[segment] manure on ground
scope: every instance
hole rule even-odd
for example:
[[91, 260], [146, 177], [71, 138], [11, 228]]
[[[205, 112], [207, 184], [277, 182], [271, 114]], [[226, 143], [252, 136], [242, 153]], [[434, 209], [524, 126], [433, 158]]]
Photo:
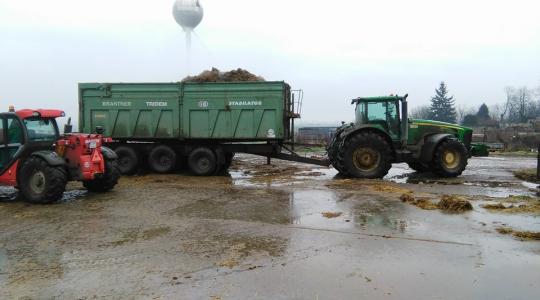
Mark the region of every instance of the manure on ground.
[[518, 231], [508, 227], [500, 227], [496, 228], [497, 233], [508, 235], [506, 234], [511, 234], [515, 237], [519, 239], [524, 241], [527, 240], [540, 240], [540, 232], [526, 231]]
[[517, 170], [513, 172], [514, 176], [518, 178], [519, 179], [530, 182], [540, 183], [540, 182], [537, 177], [537, 170], [535, 169], [520, 169], [522, 170]]
[[438, 208], [437, 205], [430, 201], [429, 199], [425, 198], [415, 198], [413, 194], [411, 193], [405, 193], [400, 196], [400, 200], [403, 202], [413, 205], [425, 210], [434, 210]]
[[507, 207], [503, 204], [499, 202], [500, 203], [494, 204], [487, 204], [481, 205], [483, 208], [491, 210], [503, 210], [508, 208], [512, 208], [514, 206], [512, 205], [508, 207]]
[[342, 215], [342, 212], [322, 212], [323, 217], [330, 219], [332, 218], [336, 218]]
[[457, 213], [472, 210], [473, 208], [471, 203], [470, 202], [459, 197], [454, 195], [443, 195], [440, 201], [437, 206], [438, 206], [438, 208], [446, 212]]

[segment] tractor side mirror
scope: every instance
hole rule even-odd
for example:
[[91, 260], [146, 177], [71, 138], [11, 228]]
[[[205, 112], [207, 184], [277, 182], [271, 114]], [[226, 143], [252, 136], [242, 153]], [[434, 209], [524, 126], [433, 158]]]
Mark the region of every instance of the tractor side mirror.
[[105, 131], [105, 129], [101, 126], [96, 126], [95, 131], [97, 134], [102, 135]]
[[69, 117], [67, 122], [64, 126], [64, 134], [68, 134], [72, 133], [73, 127], [71, 124], [71, 117]]

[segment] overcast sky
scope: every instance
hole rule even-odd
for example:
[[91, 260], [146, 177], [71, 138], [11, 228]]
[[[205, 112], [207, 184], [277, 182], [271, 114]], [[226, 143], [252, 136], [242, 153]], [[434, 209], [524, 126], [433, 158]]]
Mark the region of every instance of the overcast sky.
[[[427, 104], [439, 82], [445, 80], [458, 105], [479, 106], [482, 102], [495, 103], [504, 101], [505, 86], [540, 86], [540, 1], [536, 0], [461, 0], [445, 1], [429, 0], [327, 1], [305, 0], [200, 0], [206, 12], [203, 21], [196, 31], [199, 36], [194, 39], [191, 74], [213, 66], [225, 70], [242, 67], [271, 80], [285, 80], [294, 87], [305, 89], [303, 120], [333, 122], [353, 119], [353, 112], [350, 102], [353, 97], [409, 93], [412, 105]], [[74, 117], [77, 113], [77, 82], [168, 82], [180, 80], [187, 74], [184, 34], [171, 15], [173, 0], [0, 0], [0, 111], [5, 111], [10, 103], [22, 107], [61, 108]]]

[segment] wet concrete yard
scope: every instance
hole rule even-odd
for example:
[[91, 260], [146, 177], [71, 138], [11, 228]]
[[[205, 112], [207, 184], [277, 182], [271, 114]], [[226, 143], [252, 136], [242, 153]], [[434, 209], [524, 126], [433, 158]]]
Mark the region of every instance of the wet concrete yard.
[[[334, 170], [276, 161], [270, 166], [263, 165], [266, 159], [244, 155], [237, 157], [229, 175], [204, 178], [181, 175], [146, 175], [122, 178], [120, 185], [112, 193], [90, 195], [77, 184], [71, 185], [62, 202], [53, 205], [37, 206], [18, 201], [12, 189], [0, 188], [0, 299], [99, 298], [204, 299], [536, 299], [540, 293], [540, 242], [500, 233], [500, 228], [534, 232], [540, 232], [540, 213], [533, 186], [513, 177], [511, 170], [535, 167], [535, 159], [502, 157], [473, 158], [464, 176], [449, 180], [436, 179], [429, 175], [415, 173], [404, 165], [396, 165], [385, 180], [355, 180], [340, 178]], [[426, 210], [399, 200], [404, 193], [436, 203], [444, 195], [457, 195], [472, 203], [474, 210], [457, 214], [446, 213], [438, 209]], [[517, 208], [512, 210], [485, 209], [484, 205], [499, 203]]]

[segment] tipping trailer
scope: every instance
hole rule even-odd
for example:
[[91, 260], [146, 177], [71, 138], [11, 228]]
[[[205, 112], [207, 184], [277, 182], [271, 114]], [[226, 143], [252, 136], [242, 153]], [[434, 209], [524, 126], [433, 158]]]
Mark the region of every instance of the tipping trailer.
[[294, 120], [300, 117], [301, 91], [293, 91], [286, 82], [229, 82], [225, 83], [79, 83], [79, 127], [82, 132], [94, 132], [96, 128], [104, 129], [104, 135], [112, 137], [113, 142], [108, 144], [118, 155], [121, 172], [125, 174], [133, 174], [143, 165], [148, 165], [154, 172], [167, 173], [186, 163], [191, 171], [196, 175], [205, 176], [215, 174], [227, 169], [231, 163], [234, 153], [241, 152], [288, 160], [298, 161], [322, 165], [329, 165], [328, 161], [300, 157], [289, 150], [289, 145], [294, 146]]

